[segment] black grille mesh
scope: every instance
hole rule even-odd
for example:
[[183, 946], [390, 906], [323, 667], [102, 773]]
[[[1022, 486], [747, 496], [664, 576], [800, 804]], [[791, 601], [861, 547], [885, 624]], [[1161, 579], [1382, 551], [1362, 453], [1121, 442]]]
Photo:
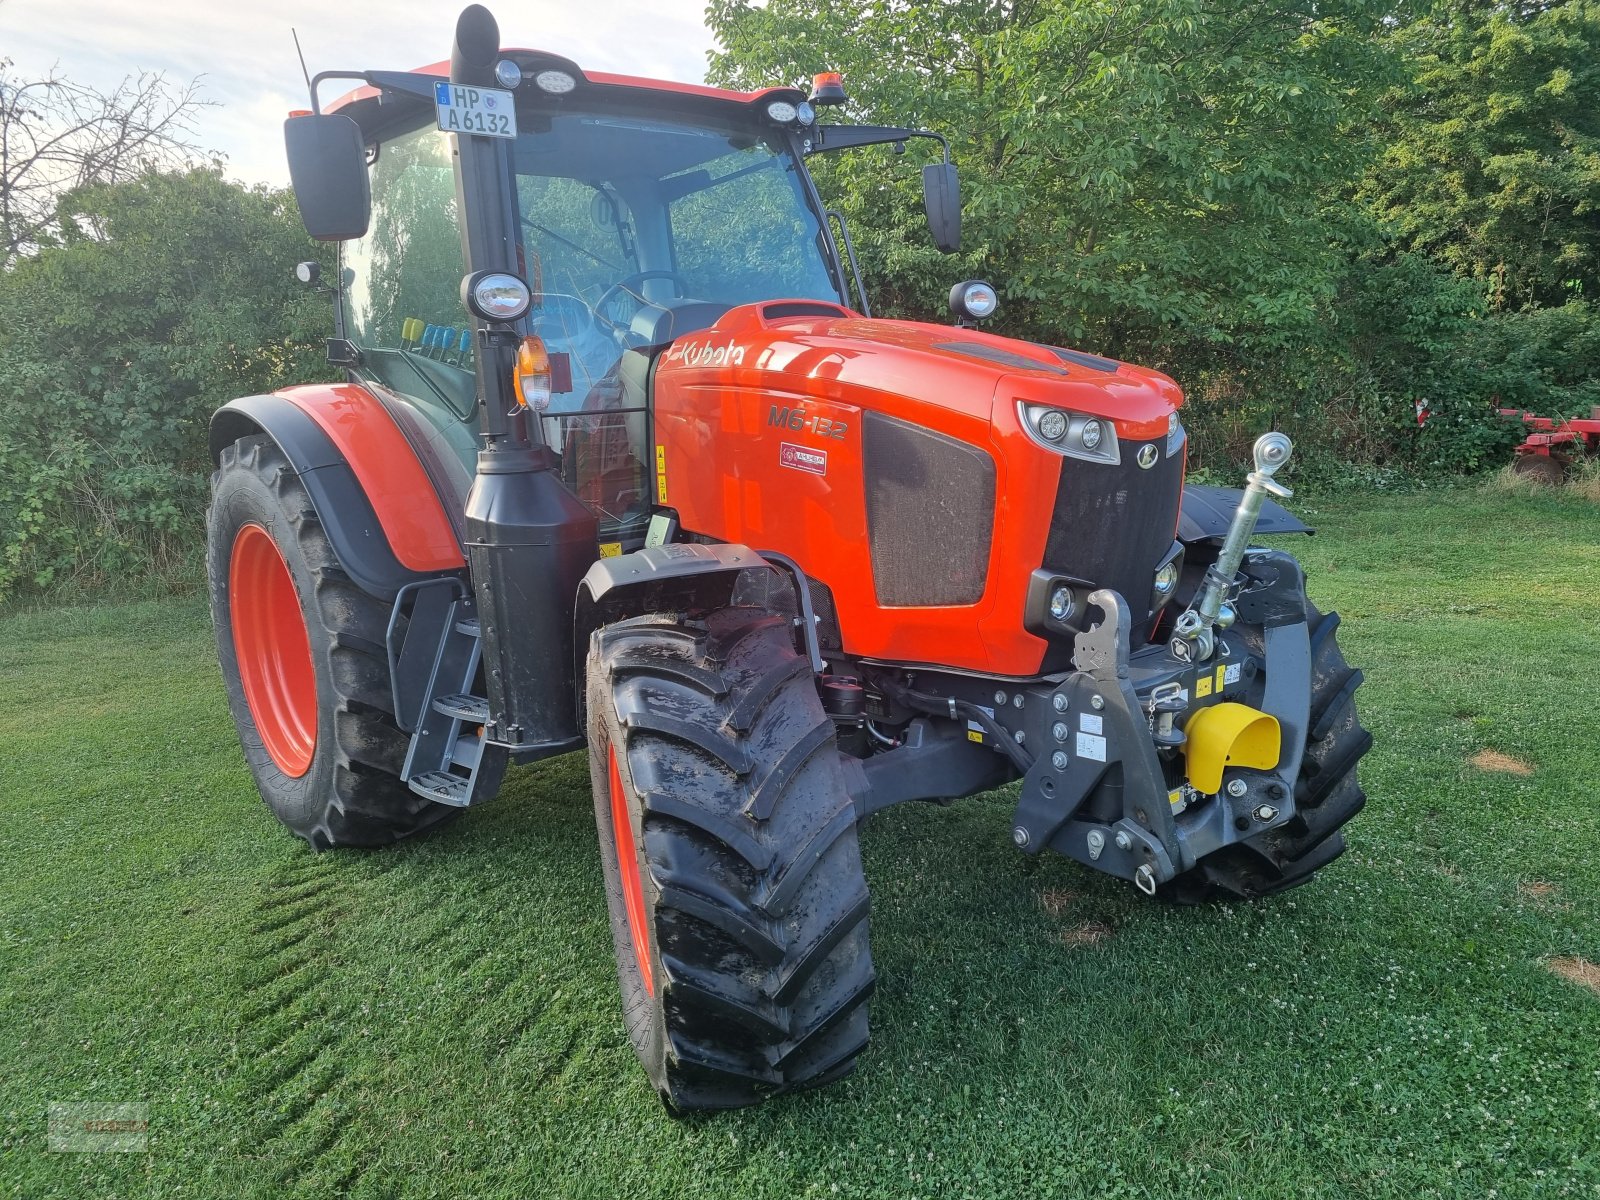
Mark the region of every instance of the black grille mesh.
[[890, 417], [868, 411], [864, 418], [863, 441], [867, 520], [875, 589], [879, 603], [892, 606], [964, 605], [979, 602], [985, 589], [995, 506], [995, 468], [992, 458], [979, 448]]
[[[1114, 466], [1064, 458], [1043, 567], [1118, 591], [1127, 601], [1136, 626], [1148, 616], [1154, 570], [1171, 546], [1181, 497], [1184, 455], [1166, 455], [1164, 439], [1152, 443], [1122, 442], [1120, 464]], [[1145, 444], [1154, 444], [1159, 458], [1149, 470], [1137, 466], [1137, 454]]]

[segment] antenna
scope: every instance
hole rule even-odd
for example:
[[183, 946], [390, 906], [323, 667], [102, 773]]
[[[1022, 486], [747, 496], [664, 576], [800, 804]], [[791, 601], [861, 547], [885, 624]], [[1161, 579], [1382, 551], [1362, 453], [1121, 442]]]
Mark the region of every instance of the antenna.
[[298, 38], [296, 30], [291, 26], [291, 33], [302, 70], [309, 92], [314, 91], [301, 47]]

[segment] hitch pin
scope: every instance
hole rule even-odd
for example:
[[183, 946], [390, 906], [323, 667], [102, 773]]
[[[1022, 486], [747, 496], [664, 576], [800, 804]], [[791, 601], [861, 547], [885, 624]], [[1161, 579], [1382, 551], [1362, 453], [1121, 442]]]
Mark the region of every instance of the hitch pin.
[[1253, 445], [1255, 468], [1247, 477], [1247, 484], [1217, 559], [1208, 570], [1199, 592], [1189, 608], [1177, 620], [1169, 648], [1174, 657], [1182, 661], [1205, 661], [1211, 657], [1215, 648], [1214, 628], [1224, 613], [1225, 601], [1254, 532], [1262, 506], [1268, 494], [1282, 499], [1292, 496], [1292, 490], [1272, 478], [1290, 459], [1293, 444], [1287, 435], [1274, 431], [1262, 435]]

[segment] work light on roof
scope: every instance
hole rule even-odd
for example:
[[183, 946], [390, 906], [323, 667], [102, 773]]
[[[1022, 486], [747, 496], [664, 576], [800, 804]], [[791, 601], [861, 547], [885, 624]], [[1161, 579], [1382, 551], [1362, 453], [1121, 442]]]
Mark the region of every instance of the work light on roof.
[[769, 119], [778, 124], [788, 124], [796, 120], [797, 114], [796, 104], [783, 100], [776, 100], [769, 103], [766, 110]]
[[562, 95], [572, 92], [577, 84], [575, 78], [567, 72], [555, 69], [547, 69], [537, 73], [534, 78], [535, 85], [542, 91], [554, 95]]

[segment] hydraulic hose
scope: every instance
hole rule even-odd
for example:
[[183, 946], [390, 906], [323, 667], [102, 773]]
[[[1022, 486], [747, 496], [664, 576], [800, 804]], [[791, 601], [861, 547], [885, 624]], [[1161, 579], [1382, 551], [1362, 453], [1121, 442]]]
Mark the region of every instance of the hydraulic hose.
[[927, 714], [955, 719], [965, 719], [978, 725], [992, 738], [998, 748], [1022, 774], [1026, 774], [1033, 764], [1033, 758], [992, 715], [977, 705], [951, 697], [943, 697], [919, 692], [899, 685], [891, 685], [883, 688], [904, 704]]

